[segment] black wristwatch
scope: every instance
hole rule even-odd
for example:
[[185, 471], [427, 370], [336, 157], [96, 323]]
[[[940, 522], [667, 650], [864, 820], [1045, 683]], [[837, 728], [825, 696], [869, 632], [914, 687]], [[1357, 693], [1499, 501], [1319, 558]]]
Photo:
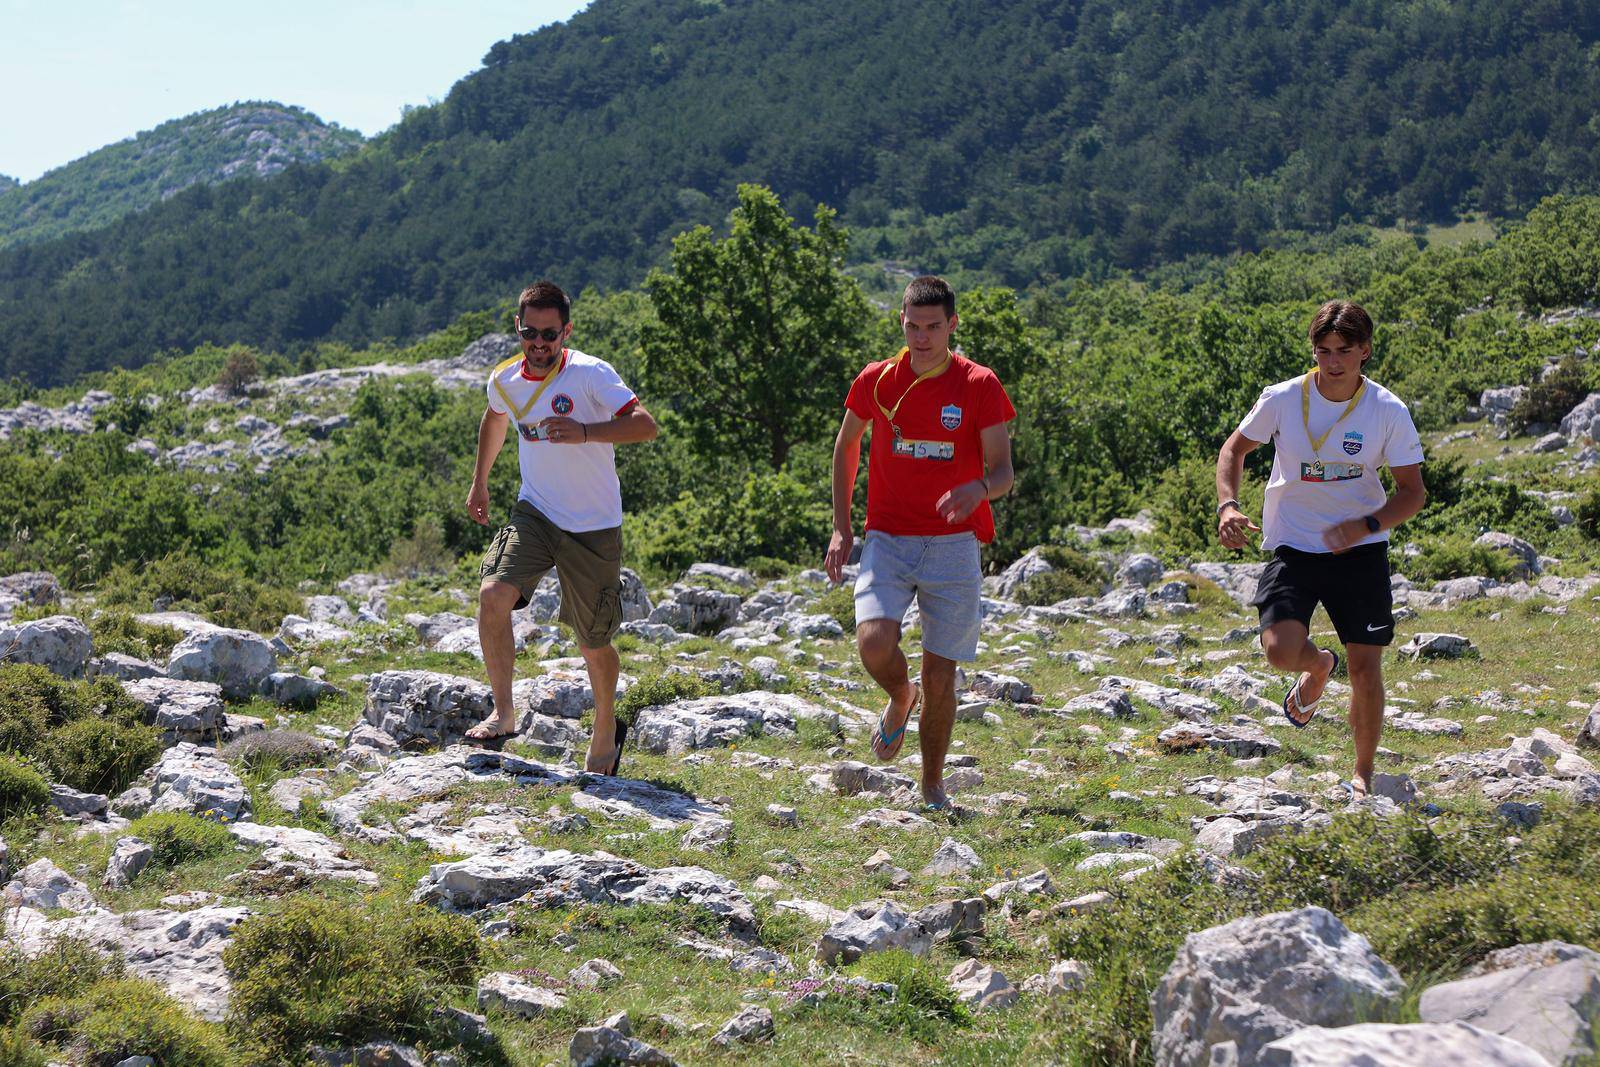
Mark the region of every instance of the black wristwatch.
[[1381, 524], [1375, 515], [1368, 515], [1363, 518], [1369, 533], [1375, 534], [1381, 531]]

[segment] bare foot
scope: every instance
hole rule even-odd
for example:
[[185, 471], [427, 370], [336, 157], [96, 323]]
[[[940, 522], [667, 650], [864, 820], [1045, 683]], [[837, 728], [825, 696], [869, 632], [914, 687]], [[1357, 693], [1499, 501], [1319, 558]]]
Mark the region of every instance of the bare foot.
[[464, 738], [467, 742], [476, 743], [495, 741], [514, 735], [517, 731], [515, 722], [502, 722], [498, 716], [493, 716], [474, 725], [465, 731]]

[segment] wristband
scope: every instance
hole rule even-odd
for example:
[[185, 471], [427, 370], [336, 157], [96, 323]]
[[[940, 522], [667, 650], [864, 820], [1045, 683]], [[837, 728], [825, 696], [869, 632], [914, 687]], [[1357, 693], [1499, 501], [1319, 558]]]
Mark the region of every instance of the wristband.
[[1217, 506], [1216, 511], [1219, 517], [1224, 510], [1226, 510], [1229, 506], [1237, 508], [1241, 505], [1237, 499], [1231, 498], [1222, 502]]

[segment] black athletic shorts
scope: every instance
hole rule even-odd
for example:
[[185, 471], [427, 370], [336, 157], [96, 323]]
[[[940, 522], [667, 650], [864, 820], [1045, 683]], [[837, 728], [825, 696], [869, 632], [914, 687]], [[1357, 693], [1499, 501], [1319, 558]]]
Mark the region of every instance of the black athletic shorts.
[[1359, 546], [1343, 553], [1308, 552], [1285, 546], [1276, 547], [1262, 574], [1253, 603], [1258, 609], [1262, 628], [1290, 618], [1308, 627], [1317, 603], [1323, 604], [1343, 644], [1390, 645], [1395, 635], [1386, 541]]

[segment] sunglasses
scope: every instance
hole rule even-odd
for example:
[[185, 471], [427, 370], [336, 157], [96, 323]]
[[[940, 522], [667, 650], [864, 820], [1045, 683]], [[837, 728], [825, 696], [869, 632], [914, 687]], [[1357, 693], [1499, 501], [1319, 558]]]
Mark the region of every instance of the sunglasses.
[[558, 339], [562, 334], [562, 329], [552, 328], [539, 329], [519, 326], [518, 333], [523, 340], [533, 342], [541, 339], [546, 342], [552, 342]]

